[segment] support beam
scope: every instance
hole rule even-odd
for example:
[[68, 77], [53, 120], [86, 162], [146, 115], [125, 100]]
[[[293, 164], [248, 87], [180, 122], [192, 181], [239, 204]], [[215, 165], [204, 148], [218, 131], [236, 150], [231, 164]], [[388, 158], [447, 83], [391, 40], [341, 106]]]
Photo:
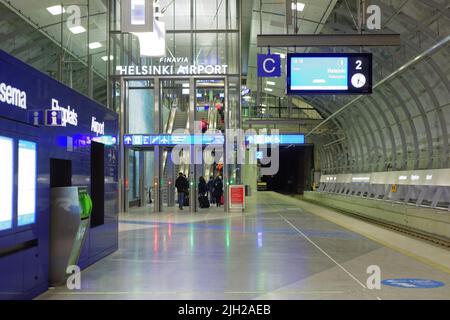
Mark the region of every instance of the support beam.
[[317, 35], [281, 35], [257, 35], [257, 46], [260, 47], [335, 47], [362, 46], [400, 46], [401, 43], [400, 38], [400, 34], [368, 34], [364, 35], [354, 34], [331, 34], [327, 35], [323, 34]]

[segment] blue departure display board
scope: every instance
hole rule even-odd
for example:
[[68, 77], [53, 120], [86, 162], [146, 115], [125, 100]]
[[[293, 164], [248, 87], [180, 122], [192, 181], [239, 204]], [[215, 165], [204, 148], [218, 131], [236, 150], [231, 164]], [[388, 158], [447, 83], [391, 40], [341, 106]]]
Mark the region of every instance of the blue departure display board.
[[18, 209], [18, 226], [23, 226], [35, 223], [36, 209], [36, 192], [37, 170], [37, 150], [36, 143], [21, 140], [19, 141], [18, 158], [18, 203], [17, 201]]
[[372, 93], [372, 55], [367, 53], [355, 54], [328, 54], [306, 53], [298, 53], [288, 55], [287, 66], [287, 94], [292, 95], [329, 94], [368, 94]]
[[14, 175], [13, 148], [13, 140], [5, 137], [0, 137], [0, 184], [0, 231], [10, 229], [12, 228], [13, 210], [13, 187], [14, 183], [13, 179]]
[[[123, 141], [124, 145], [129, 146], [165, 146], [186, 145], [190, 145], [194, 144], [199, 145], [225, 145], [225, 136], [221, 135], [125, 135]], [[305, 144], [305, 135], [301, 134], [290, 134], [282, 135], [253, 135], [245, 137], [245, 144], [269, 144], [292, 145], [300, 145]]]

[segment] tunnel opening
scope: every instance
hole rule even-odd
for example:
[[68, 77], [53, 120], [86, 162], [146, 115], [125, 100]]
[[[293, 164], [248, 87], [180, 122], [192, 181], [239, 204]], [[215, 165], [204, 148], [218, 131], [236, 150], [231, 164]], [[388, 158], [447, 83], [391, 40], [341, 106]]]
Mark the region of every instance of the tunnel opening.
[[280, 146], [279, 169], [277, 174], [270, 176], [262, 176], [260, 181], [267, 183], [267, 190], [285, 194], [293, 195], [294, 194], [301, 195], [306, 191], [312, 189], [314, 168], [313, 154], [313, 146]]

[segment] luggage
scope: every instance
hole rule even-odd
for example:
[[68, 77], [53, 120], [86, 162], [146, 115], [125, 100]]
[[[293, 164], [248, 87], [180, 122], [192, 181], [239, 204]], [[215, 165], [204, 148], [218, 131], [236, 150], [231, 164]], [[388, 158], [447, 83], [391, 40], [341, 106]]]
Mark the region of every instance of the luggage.
[[210, 204], [208, 199], [207, 196], [203, 195], [201, 195], [200, 194], [199, 199], [200, 208], [205, 209], [210, 208]]
[[224, 205], [224, 195], [222, 195], [220, 199], [220, 205]]

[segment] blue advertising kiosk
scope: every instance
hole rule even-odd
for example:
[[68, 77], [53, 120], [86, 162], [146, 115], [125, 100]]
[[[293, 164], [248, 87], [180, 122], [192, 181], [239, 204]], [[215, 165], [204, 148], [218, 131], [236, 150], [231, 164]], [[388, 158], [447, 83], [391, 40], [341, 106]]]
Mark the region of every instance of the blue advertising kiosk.
[[[74, 241], [71, 257], [67, 264], [74, 263], [83, 269], [118, 249], [118, 115], [75, 91], [0, 50], [0, 299], [30, 299], [47, 290], [50, 284], [50, 272], [53, 258], [50, 253], [58, 239], [52, 242], [52, 235], [62, 233], [56, 228], [62, 228], [60, 213], [52, 207], [65, 207], [63, 202], [56, 206], [51, 202], [51, 196], [65, 189], [76, 188], [80, 206], [75, 212], [82, 219], [83, 231], [83, 241]], [[53, 221], [59, 221], [57, 226]]]

